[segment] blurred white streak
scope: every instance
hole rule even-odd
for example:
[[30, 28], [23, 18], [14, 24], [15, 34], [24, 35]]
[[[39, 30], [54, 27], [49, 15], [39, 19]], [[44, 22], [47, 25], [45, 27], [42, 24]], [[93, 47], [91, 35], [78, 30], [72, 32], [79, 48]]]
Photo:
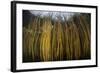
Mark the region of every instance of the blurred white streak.
[[57, 12], [47, 11], [38, 11], [30, 10], [30, 13], [36, 16], [40, 15], [42, 17], [47, 16], [51, 16], [53, 20], [54, 19], [58, 19], [58, 17], [61, 17], [63, 21], [64, 18], [65, 16], [67, 20], [73, 16], [73, 15], [78, 14], [80, 13], [68, 12], [59, 12], [61, 11]]

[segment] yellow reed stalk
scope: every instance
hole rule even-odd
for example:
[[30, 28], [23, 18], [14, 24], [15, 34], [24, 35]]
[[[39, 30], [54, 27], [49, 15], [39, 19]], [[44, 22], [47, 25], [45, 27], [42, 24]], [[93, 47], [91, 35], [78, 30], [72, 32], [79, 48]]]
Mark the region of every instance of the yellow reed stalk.
[[46, 61], [52, 60], [51, 59], [51, 41], [50, 43], [51, 39], [51, 30], [52, 26], [51, 21], [49, 18], [44, 18], [42, 27], [42, 31], [40, 45], [40, 50], [41, 54], [40, 52], [41, 60]]
[[73, 37], [74, 38], [73, 41], [74, 49], [74, 53], [75, 59], [80, 59], [81, 53], [81, 49], [80, 44], [81, 46], [80, 41], [79, 33], [75, 24], [73, 22], [72, 26], [73, 24], [73, 30], [75, 34]]
[[55, 23], [57, 24], [53, 24], [57, 26], [55, 27], [56, 29], [56, 36], [53, 37], [56, 38], [54, 37], [58, 38], [56, 40], [56, 47], [53, 49], [55, 49], [54, 54], [54, 58], [57, 60], [62, 60], [63, 58], [63, 32], [62, 25], [59, 21], [59, 20]]
[[[30, 58], [32, 55], [33, 44], [34, 38], [33, 37], [32, 30], [25, 28], [23, 30], [24, 35], [23, 33], [23, 43], [24, 47], [23, 48], [24, 52], [24, 56], [27, 56], [25, 57]], [[34, 60], [34, 57], [33, 58]]]
[[65, 36], [65, 43], [64, 41], [65, 45], [65, 49], [66, 55], [66, 59], [69, 60], [71, 59], [70, 54], [70, 45], [69, 40], [70, 36], [68, 35], [70, 35], [69, 30], [69, 28], [67, 24], [65, 24], [65, 32], [64, 30]]
[[83, 36], [84, 34], [83, 38], [84, 36], [83, 45], [83, 51], [84, 55], [83, 53], [84, 57], [88, 57], [89, 54], [90, 56], [90, 37], [89, 30], [86, 28], [88, 28], [86, 23], [85, 25], [83, 19], [80, 15], [80, 23], [83, 29]]

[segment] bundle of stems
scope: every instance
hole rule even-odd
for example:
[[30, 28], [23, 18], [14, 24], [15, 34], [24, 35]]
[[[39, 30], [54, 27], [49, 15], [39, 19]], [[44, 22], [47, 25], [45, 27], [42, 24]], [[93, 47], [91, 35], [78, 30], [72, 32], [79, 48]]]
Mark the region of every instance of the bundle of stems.
[[64, 50], [63, 45], [63, 40], [64, 42], [63, 38], [64, 39], [63, 35], [64, 37], [63, 33], [63, 30], [62, 25], [60, 21], [61, 20], [56, 20], [58, 21], [54, 22], [54, 25], [52, 31], [52, 45], [53, 59], [56, 60], [62, 60], [63, 58], [63, 48]]
[[40, 42], [40, 57], [42, 61], [48, 61], [52, 60], [51, 57], [51, 34], [52, 26], [51, 19], [49, 17], [45, 17], [44, 19], [43, 17], [43, 21], [42, 30], [41, 36], [40, 39], [41, 37]]

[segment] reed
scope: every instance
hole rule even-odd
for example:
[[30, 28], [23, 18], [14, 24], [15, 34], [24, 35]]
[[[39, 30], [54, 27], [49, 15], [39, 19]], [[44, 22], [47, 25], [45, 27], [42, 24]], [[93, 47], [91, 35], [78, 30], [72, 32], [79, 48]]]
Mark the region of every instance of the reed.
[[58, 20], [58, 21], [54, 23], [53, 29], [52, 34], [53, 32], [52, 39], [52, 48], [54, 60], [62, 60], [63, 58], [63, 31], [61, 22]]
[[40, 56], [42, 57], [40, 57], [42, 61], [47, 61], [51, 60], [51, 36], [52, 24], [50, 18], [47, 17], [43, 19], [42, 32], [41, 36], [40, 39], [41, 37], [40, 46]]

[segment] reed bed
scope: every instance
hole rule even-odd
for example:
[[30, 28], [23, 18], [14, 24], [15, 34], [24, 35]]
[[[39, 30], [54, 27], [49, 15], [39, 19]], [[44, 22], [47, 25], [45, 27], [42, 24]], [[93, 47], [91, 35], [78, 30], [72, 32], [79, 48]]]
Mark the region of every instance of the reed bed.
[[67, 16], [63, 16], [64, 18], [63, 20], [62, 17], [59, 16], [57, 20], [52, 19], [52, 14], [50, 17], [50, 15], [43, 17], [39, 16], [34, 16], [34, 17], [30, 22], [27, 27], [25, 26], [23, 26], [23, 58], [23, 62], [37, 62], [52, 61], [56, 61], [73, 60], [77, 60], [90, 59], [91, 57], [91, 49], [90, 45], [91, 41], [91, 30], [90, 26], [91, 24], [87, 22], [90, 22], [90, 18], [89, 21], [86, 18], [83, 14], [79, 14], [81, 15], [76, 15], [72, 16], [69, 20], [67, 20]]

